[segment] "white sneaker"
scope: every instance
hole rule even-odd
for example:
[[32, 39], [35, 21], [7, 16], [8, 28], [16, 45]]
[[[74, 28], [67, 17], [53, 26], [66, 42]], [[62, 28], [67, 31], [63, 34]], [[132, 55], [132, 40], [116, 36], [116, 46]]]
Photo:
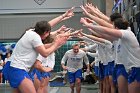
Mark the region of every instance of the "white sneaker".
[[56, 76], [48, 81], [51, 81], [49, 82], [53, 81], [58, 78], [62, 78], [62, 76]]
[[99, 83], [98, 79], [95, 84], [99, 84]]

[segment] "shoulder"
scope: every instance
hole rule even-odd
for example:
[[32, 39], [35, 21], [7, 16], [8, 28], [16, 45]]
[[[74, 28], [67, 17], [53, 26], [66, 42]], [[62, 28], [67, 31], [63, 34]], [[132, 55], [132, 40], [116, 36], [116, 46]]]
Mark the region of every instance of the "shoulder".
[[86, 54], [86, 52], [80, 49], [79, 48], [79, 53]]
[[129, 29], [125, 29], [127, 30], [120, 30], [122, 34], [122, 38], [129, 38], [133, 35], [135, 34]]
[[26, 34], [31, 35], [33, 36], [31, 37], [40, 37], [35, 31], [34, 33], [34, 29], [30, 29], [26, 31]]

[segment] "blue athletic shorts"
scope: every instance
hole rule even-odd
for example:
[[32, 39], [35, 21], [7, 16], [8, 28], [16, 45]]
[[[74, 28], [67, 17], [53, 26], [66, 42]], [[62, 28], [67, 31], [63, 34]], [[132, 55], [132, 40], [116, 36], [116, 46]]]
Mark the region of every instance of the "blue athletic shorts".
[[104, 77], [108, 76], [108, 65], [103, 65], [103, 71]]
[[68, 72], [68, 77], [70, 84], [73, 83], [75, 83], [76, 78], [78, 78], [82, 80], [83, 79], [82, 74], [82, 69], [81, 69], [77, 70], [77, 71], [73, 73], [74, 72]]
[[108, 75], [112, 75], [113, 73], [114, 68], [115, 64], [115, 62], [113, 61], [111, 62], [109, 62], [108, 65]]
[[127, 73], [125, 68], [123, 64], [119, 64], [115, 65], [115, 66], [113, 74], [113, 81], [116, 85], [117, 84], [117, 80], [120, 75], [124, 76], [126, 79], [127, 81], [128, 77], [128, 73]]
[[[36, 69], [35, 69], [31, 72], [34, 74], [36, 74], [38, 79], [41, 80], [42, 78], [46, 78], [49, 77], [50, 79], [50, 73], [48, 72], [42, 72]], [[31, 76], [32, 76], [32, 75], [31, 74]], [[34, 75], [33, 76], [34, 78]]]
[[138, 82], [140, 82], [140, 68], [134, 67], [133, 66], [129, 72], [128, 81], [130, 83], [131, 83], [135, 81], [136, 80]]
[[99, 76], [99, 67], [98, 66], [94, 66], [94, 71], [96, 76]]
[[104, 68], [102, 63], [99, 63], [99, 78], [101, 81], [104, 77], [104, 69], [103, 71]]
[[34, 77], [36, 70], [34, 68], [30, 73], [29, 71], [29, 75], [32, 80], [33, 81], [34, 81]]
[[23, 80], [26, 78], [27, 78], [31, 79], [28, 73], [29, 72], [27, 72], [24, 70], [16, 68], [10, 66], [10, 61], [6, 63], [4, 67], [3, 72], [5, 79], [9, 81], [11, 87], [15, 88], [19, 88], [18, 87], [22, 81]]

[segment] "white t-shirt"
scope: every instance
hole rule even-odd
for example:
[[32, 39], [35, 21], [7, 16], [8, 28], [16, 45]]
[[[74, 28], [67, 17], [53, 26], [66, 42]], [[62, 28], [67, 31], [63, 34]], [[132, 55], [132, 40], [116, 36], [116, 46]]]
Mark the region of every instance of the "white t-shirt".
[[49, 67], [53, 69], [55, 64], [55, 53], [54, 52], [52, 53], [47, 57], [44, 57], [39, 54], [39, 57], [38, 55], [37, 60], [38, 60], [43, 63], [41, 64], [44, 66], [45, 66]]
[[10, 56], [9, 58], [5, 58], [4, 62], [7, 63], [5, 62], [10, 61]]
[[[98, 44], [97, 51], [98, 49], [98, 52], [101, 62], [105, 65], [109, 64], [107, 63], [110, 62], [112, 60], [113, 60], [111, 53], [113, 52], [111, 52], [112, 44], [110, 41], [106, 40], [105, 39], [105, 43]], [[111, 56], [110, 57], [110, 55], [111, 55]]]
[[84, 36], [80, 39], [82, 39], [89, 44], [91, 44], [95, 43], [95, 41], [91, 39]]
[[10, 59], [11, 61], [10, 67], [11, 66], [17, 68], [27, 70], [25, 71], [29, 71], [32, 66], [34, 63], [36, 59], [38, 54], [35, 49], [35, 47], [37, 47], [43, 45], [41, 38], [37, 33], [33, 31], [35, 29], [30, 29], [30, 30], [25, 32], [25, 33], [22, 37], [17, 43], [14, 49]]
[[[114, 59], [115, 61], [116, 59], [117, 52], [118, 40], [115, 40], [116, 41], [113, 41], [112, 51], [113, 53], [112, 55]], [[116, 61], [115, 62], [116, 64]]]
[[96, 49], [96, 54], [99, 55], [95, 57], [95, 61], [93, 62], [95, 62], [95, 66], [99, 66], [99, 62], [101, 61], [98, 51], [98, 49]]
[[96, 50], [96, 48], [97, 48], [100, 59], [103, 64], [105, 65], [109, 64], [107, 63], [110, 62], [114, 60], [113, 51], [112, 47], [113, 45], [110, 41], [106, 40], [105, 39], [104, 43], [101, 43], [90, 39], [86, 37], [83, 37], [84, 40], [89, 40], [89, 42], [93, 43], [93, 42], [95, 43], [89, 46], [85, 47], [86, 50], [92, 50], [90, 49], [94, 50], [92, 49]]
[[95, 61], [93, 62], [95, 62], [95, 66], [99, 66], [99, 62], [101, 61], [99, 57], [95, 57]]
[[[64, 65], [67, 60], [67, 66], [70, 68], [72, 68], [76, 70], [84, 68], [83, 67], [83, 61], [84, 61], [86, 65], [90, 63], [89, 62], [88, 58], [86, 54], [83, 50], [78, 50], [80, 51], [76, 54], [74, 54], [73, 49], [69, 50], [68, 50], [63, 57], [61, 61], [61, 65], [63, 63]], [[72, 69], [68, 69], [69, 72], [73, 72]]]
[[135, 36], [132, 31], [131, 32], [128, 28], [128, 30], [120, 30], [122, 34], [122, 39], [121, 37], [118, 41], [117, 51], [116, 60], [114, 60], [118, 63], [116, 64], [124, 64], [124, 65], [127, 70], [131, 68], [132, 67], [140, 67], [140, 47], [138, 42]]
[[96, 50], [97, 44], [95, 43], [92, 44], [87, 46], [84, 48], [88, 51]]
[[104, 52], [106, 57], [106, 62], [109, 63], [107, 62], [112, 62], [114, 59], [114, 49], [112, 48], [114, 48], [112, 44], [112, 47], [106, 47]]

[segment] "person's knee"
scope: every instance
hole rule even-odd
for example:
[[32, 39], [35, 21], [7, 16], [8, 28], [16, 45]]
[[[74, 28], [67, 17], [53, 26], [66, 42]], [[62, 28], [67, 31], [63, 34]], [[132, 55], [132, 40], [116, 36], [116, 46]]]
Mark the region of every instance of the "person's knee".
[[81, 81], [76, 81], [76, 86], [80, 86], [79, 87], [81, 86]]
[[70, 83], [70, 86], [73, 90], [75, 86], [73, 82], [71, 85]]

